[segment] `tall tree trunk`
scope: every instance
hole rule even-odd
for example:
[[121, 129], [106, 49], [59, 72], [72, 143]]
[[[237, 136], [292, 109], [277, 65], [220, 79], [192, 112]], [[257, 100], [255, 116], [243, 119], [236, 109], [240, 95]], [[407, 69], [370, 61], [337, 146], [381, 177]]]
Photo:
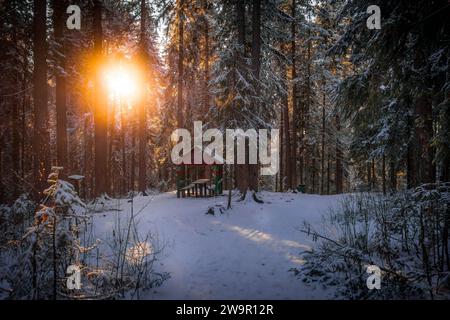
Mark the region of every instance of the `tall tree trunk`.
[[371, 186], [372, 190], [376, 190], [376, 174], [375, 165], [375, 161], [376, 160], [372, 159], [371, 164], [371, 173], [372, 171], [371, 178]]
[[146, 163], [146, 157], [147, 159], [146, 152], [147, 148], [146, 147], [147, 142], [146, 121], [146, 111], [145, 104], [141, 102], [139, 110], [139, 127], [138, 131], [139, 139], [139, 161], [138, 159], [139, 165], [139, 191], [145, 192], [147, 186]]
[[342, 158], [342, 152], [340, 144], [340, 140], [339, 136], [341, 128], [340, 119], [339, 115], [336, 115], [336, 129], [337, 133], [336, 146], [336, 193], [338, 194], [342, 193], [343, 189], [343, 177]]
[[99, 196], [106, 192], [107, 160], [107, 104], [103, 85], [103, 81], [101, 71], [101, 67], [103, 55], [102, 50], [103, 35], [102, 24], [102, 0], [94, 0], [93, 19], [94, 41], [94, 54], [96, 63], [95, 78], [95, 102], [94, 106], [95, 146], [95, 196]]
[[[306, 78], [307, 76], [306, 87], [306, 102], [304, 111], [303, 116], [304, 120], [303, 123], [304, 135], [308, 137], [309, 131], [309, 125], [311, 105], [311, 45], [311, 34], [308, 29], [307, 53], [307, 73]], [[311, 158], [312, 152], [311, 147], [308, 143], [304, 143], [303, 149], [304, 159], [304, 164], [303, 164], [305, 172], [305, 177], [313, 177], [307, 173], [311, 168]], [[308, 180], [304, 182], [308, 185]], [[311, 186], [307, 187], [311, 190]]]
[[177, 100], [177, 124], [178, 128], [184, 128], [184, 121], [183, 117], [184, 109], [183, 100], [184, 62], [184, 14], [183, 12], [184, 0], [177, 0], [178, 8], [178, 67], [178, 77]]
[[292, 146], [290, 156], [290, 161], [292, 176], [290, 179], [290, 185], [289, 187], [293, 190], [295, 190], [297, 183], [297, 128], [298, 124], [297, 95], [297, 90], [296, 79], [297, 75], [296, 68], [296, 7], [296, 0], [292, 0], [291, 9], [292, 24], [291, 25], [291, 58], [292, 62], [291, 71], [291, 77], [292, 85], [291, 92], [292, 114], [293, 112], [291, 129], [292, 133]]
[[127, 121], [129, 121], [125, 119], [124, 103], [122, 100], [120, 103], [120, 117], [121, 125], [120, 140], [122, 156], [122, 168], [121, 191], [121, 195], [125, 195], [127, 191], [127, 185], [128, 181], [127, 177], [128, 173], [127, 167], [126, 150], [126, 133], [128, 130]]
[[[418, 184], [435, 182], [436, 176], [435, 164], [433, 163], [435, 151], [431, 144], [434, 135], [433, 128], [433, 113], [432, 100], [431, 95], [427, 93], [428, 85], [424, 83], [420, 95], [413, 100], [414, 108], [414, 128], [415, 152], [413, 153], [415, 160], [417, 181], [414, 185]], [[421, 47], [415, 50], [414, 63], [413, 61], [414, 67], [418, 69], [423, 67], [423, 61], [426, 60], [426, 53], [424, 52], [424, 48]], [[428, 73], [431, 71], [427, 69]]]
[[[252, 72], [255, 80], [254, 84], [256, 97], [259, 95], [259, 85], [261, 50], [261, 0], [252, 0], [252, 43], [251, 50]], [[249, 164], [249, 142], [246, 138], [245, 146], [246, 160], [244, 165], [238, 165], [238, 187], [241, 194], [241, 199], [244, 199], [248, 190], [252, 191], [255, 200], [259, 201], [256, 196], [256, 192], [258, 191], [258, 184], [259, 164]], [[242, 47], [241, 52], [245, 49], [245, 13], [244, 6], [241, 1], [238, 1], [236, 7], [237, 11], [238, 33], [239, 40]], [[260, 106], [256, 99], [252, 99], [251, 106], [252, 109], [255, 114], [259, 114]], [[243, 64], [242, 56], [239, 60], [239, 67], [242, 68]]]
[[326, 101], [325, 88], [325, 80], [324, 82], [324, 86], [322, 111], [322, 124], [321, 155], [321, 187], [320, 194], [324, 194], [324, 190], [325, 160], [325, 132], [326, 120], [325, 105]]
[[[44, 188], [48, 172], [49, 174], [48, 151], [47, 145], [49, 140], [47, 128], [48, 107], [47, 74], [47, 60], [46, 23], [46, 10], [47, 12], [46, 0], [34, 0], [34, 23], [33, 27], [34, 31], [34, 70], [33, 74], [34, 80], [33, 94], [35, 119], [34, 120], [34, 136], [33, 140], [34, 170], [35, 188], [38, 192], [37, 197], [41, 197], [41, 192]], [[31, 261], [32, 269], [32, 295], [33, 299], [39, 299], [39, 288], [37, 275], [38, 261], [38, 238], [39, 234], [36, 234], [36, 239], [33, 240]]]
[[238, 66], [241, 68], [242, 67], [243, 59], [245, 52], [245, 38], [246, 30], [245, 9], [245, 3], [246, 2], [237, 0], [236, 3], [236, 15], [238, 31], [238, 42], [241, 47], [241, 52], [239, 52], [238, 62]]
[[83, 174], [85, 177], [85, 182], [83, 196], [87, 198], [91, 198], [94, 184], [93, 181], [92, 162], [92, 152], [93, 146], [92, 146], [91, 125], [91, 117], [86, 116], [84, 120], [84, 127], [83, 131], [84, 143], [84, 155]]
[[[438, 151], [441, 155], [440, 164], [440, 174], [439, 181], [444, 182], [450, 182], [450, 143], [449, 145], [450, 137], [450, 108], [447, 106], [446, 108], [442, 108], [440, 116], [440, 130], [444, 131], [443, 134], [444, 139], [440, 143]], [[447, 85], [444, 95], [445, 100], [449, 102], [450, 96], [450, 89]], [[447, 46], [447, 66], [450, 66], [450, 46]], [[450, 81], [450, 68], [447, 68], [446, 75], [446, 82], [449, 83]], [[449, 262], [447, 258], [447, 263], [450, 264], [450, 260]]]
[[383, 153], [382, 160], [382, 189], [384, 196], [386, 193], [386, 158], [384, 154]]
[[331, 177], [331, 162], [330, 153], [328, 150], [327, 159], [327, 195], [331, 194], [330, 193]]
[[313, 153], [312, 158], [311, 179], [312, 177], [312, 193], [316, 193], [316, 159], [315, 150], [316, 150], [315, 146], [312, 146]]
[[[245, 3], [242, 1], [237, 1], [236, 6], [236, 15], [238, 34], [238, 40], [240, 48], [237, 54], [237, 67], [242, 73], [244, 69], [245, 45], [246, 45], [245, 38], [246, 29], [245, 10]], [[237, 164], [235, 167], [235, 180], [236, 186], [239, 190], [242, 196], [245, 197], [249, 182], [248, 181], [248, 164]]]
[[[12, 105], [11, 119], [12, 137], [11, 159], [12, 163], [12, 169], [15, 175], [19, 176], [20, 162], [20, 155], [19, 151], [20, 151], [19, 147], [20, 143], [20, 136], [19, 129], [20, 131], [19, 118], [19, 113], [20, 97], [16, 95], [11, 99]], [[11, 186], [12, 196], [14, 200], [18, 195], [18, 183], [15, 183]], [[20, 82], [17, 74], [16, 84], [16, 88], [20, 88]]]
[[[140, 192], [145, 192], [147, 186], [146, 165], [146, 152], [147, 136], [146, 127], [147, 121], [146, 102], [146, 98], [145, 87], [142, 95], [141, 100], [138, 107], [139, 108], [138, 113], [139, 118], [138, 122], [139, 150], [138, 168], [139, 170], [138, 174], [139, 178], [138, 184], [138, 188]], [[141, 0], [141, 51], [142, 57], [145, 63], [147, 59], [146, 46], [147, 40], [145, 31], [148, 17], [147, 11], [146, 0]]]
[[413, 149], [414, 149], [413, 143], [414, 142], [410, 141], [407, 146], [406, 161], [407, 184], [407, 189], [412, 188], [417, 185], [416, 184], [416, 174], [414, 157], [414, 153]]
[[116, 102], [114, 101], [111, 107], [111, 112], [109, 118], [109, 141], [108, 148], [109, 148], [108, 152], [109, 156], [108, 161], [108, 175], [109, 185], [108, 187], [109, 191], [112, 195], [116, 195], [117, 187], [117, 165], [115, 156], [115, 152], [117, 149], [117, 143], [116, 120]]
[[136, 118], [137, 114], [136, 109], [132, 109], [131, 119], [132, 117], [131, 124], [132, 128], [131, 139], [131, 153], [130, 174], [130, 189], [132, 192], [135, 190], [136, 170], [136, 159], [135, 155], [136, 141], [137, 132], [136, 123], [137, 119]]
[[[255, 91], [257, 96], [259, 96], [260, 92], [259, 84], [261, 63], [261, 0], [253, 0], [252, 5], [252, 67], [255, 80], [256, 78]], [[254, 192], [258, 192], [259, 164], [248, 164], [249, 178], [249, 189]], [[261, 106], [255, 101], [254, 112], [260, 115]], [[258, 128], [254, 128], [257, 130]]]
[[414, 154], [416, 157], [416, 163], [418, 167], [417, 173], [418, 177], [417, 184], [435, 182], [436, 171], [433, 163], [434, 155], [434, 149], [431, 145], [431, 140], [433, 136], [432, 104], [429, 97], [424, 94], [417, 99], [415, 106], [415, 114], [419, 121], [416, 121], [415, 132], [416, 141], [418, 142], [417, 146], [417, 150]]
[[[284, 145], [283, 148], [285, 153], [284, 156], [284, 163], [284, 169], [285, 167], [283, 180], [286, 182], [287, 189], [292, 189], [292, 170], [294, 166], [292, 166], [292, 158], [291, 145], [294, 143], [291, 141], [289, 111], [289, 100], [287, 95], [282, 97], [283, 103], [283, 131], [284, 135], [283, 140]], [[287, 69], [283, 68], [284, 70], [283, 75], [287, 78]]]
[[[9, 124], [12, 130], [12, 138], [11, 159], [12, 171], [14, 176], [13, 179], [14, 182], [19, 175], [20, 166], [20, 151], [19, 147], [20, 141], [20, 135], [19, 116], [20, 96], [16, 94], [10, 98], [11, 104], [10, 114], [11, 118]], [[12, 87], [12, 91], [17, 91], [22, 90], [21, 87], [24, 81], [21, 81], [20, 74], [19, 72], [15, 73], [11, 82]], [[19, 191], [19, 183], [13, 183], [11, 187], [11, 193], [12, 199], [16, 199], [18, 195]], [[13, 43], [17, 42], [16, 30], [14, 30], [12, 37]]]
[[304, 132], [305, 124], [304, 111], [305, 107], [304, 103], [300, 103], [298, 107], [299, 111], [299, 116], [298, 114], [299, 122], [299, 129], [298, 127], [299, 135], [299, 166], [298, 170], [299, 180], [300, 184], [304, 185], [304, 154], [305, 150], [304, 145]]
[[63, 32], [64, 28], [66, 3], [65, 0], [52, 0], [54, 36], [56, 44], [56, 51], [57, 49], [56, 59], [58, 68], [56, 72], [56, 115], [57, 121], [56, 125], [57, 155], [57, 164], [65, 169], [60, 173], [64, 178], [69, 171], [67, 155], [67, 126], [66, 103], [66, 77], [64, 73], [59, 70], [65, 70], [65, 41]]
[[393, 160], [391, 160], [389, 165], [390, 187], [390, 192], [392, 193], [396, 192], [397, 186], [396, 168], [395, 164]]
[[[24, 94], [21, 103], [21, 144], [20, 146], [21, 150], [20, 154], [22, 155], [20, 156], [21, 162], [21, 178], [24, 179], [25, 177], [25, 170], [26, 172], [25, 163], [25, 159], [26, 157], [25, 152], [25, 148], [27, 137], [26, 114], [26, 106], [29, 101], [28, 94]], [[22, 86], [22, 90], [25, 91], [26, 87], [27, 78], [26, 75], [26, 71], [28, 64], [26, 61], [24, 64]]]
[[204, 64], [204, 76], [203, 109], [206, 115], [210, 106], [209, 82], [210, 80], [210, 47], [209, 24], [207, 19], [208, 7], [208, 0], [203, 0], [202, 4], [203, 8], [204, 22]]
[[[177, 127], [180, 128], [184, 128], [184, 102], [183, 98], [184, 66], [184, 6], [184, 0], [177, 0], [176, 4], [177, 4], [178, 33], [178, 63], [177, 96], [177, 109], [176, 113]], [[178, 178], [181, 183], [185, 184], [185, 172], [184, 167], [179, 171]], [[181, 187], [184, 185], [180, 185]]]
[[34, 67], [33, 76], [33, 80], [34, 84], [33, 89], [34, 111], [34, 133], [33, 144], [34, 166], [34, 171], [35, 189], [40, 193], [35, 195], [39, 197], [41, 192], [45, 187], [47, 176], [49, 171], [48, 148], [49, 135], [47, 130], [48, 112], [47, 69], [47, 52], [46, 29], [46, 13], [47, 11], [46, 0], [34, 0], [33, 4], [34, 16], [33, 33], [34, 37], [33, 60]]

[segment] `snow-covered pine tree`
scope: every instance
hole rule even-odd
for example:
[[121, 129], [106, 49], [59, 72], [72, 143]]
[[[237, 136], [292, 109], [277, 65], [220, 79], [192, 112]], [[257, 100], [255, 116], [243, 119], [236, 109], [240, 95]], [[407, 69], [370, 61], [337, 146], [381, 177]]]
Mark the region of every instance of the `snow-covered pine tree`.
[[[354, 155], [364, 153], [368, 160], [384, 155], [390, 167], [391, 185], [392, 189], [396, 188], [396, 173], [406, 171], [406, 187], [414, 187], [421, 183], [436, 181], [439, 172], [440, 179], [448, 180], [448, 144], [441, 139], [449, 130], [444, 128], [446, 117], [438, 116], [446, 114], [448, 107], [448, 44], [443, 40], [449, 35], [449, 28], [446, 22], [448, 7], [446, 1], [434, 1], [428, 4], [422, 3], [382, 1], [379, 5], [383, 7], [383, 22], [380, 30], [369, 30], [366, 26], [367, 15], [366, 10], [371, 1], [346, 1], [340, 16], [341, 21], [347, 21], [344, 33], [332, 50], [340, 55], [351, 52], [351, 61], [354, 66], [353, 71], [342, 84], [338, 100], [343, 115], [354, 123]], [[367, 168], [367, 176], [371, 170]]]

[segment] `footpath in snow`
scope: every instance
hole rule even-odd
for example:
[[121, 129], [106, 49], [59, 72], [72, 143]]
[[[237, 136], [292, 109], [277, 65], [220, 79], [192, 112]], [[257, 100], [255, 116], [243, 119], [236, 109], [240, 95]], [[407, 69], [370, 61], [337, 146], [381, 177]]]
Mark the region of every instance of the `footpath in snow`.
[[[157, 270], [168, 272], [172, 275], [162, 286], [149, 292], [145, 298], [150, 299], [319, 299], [327, 297], [327, 289], [315, 288], [306, 285], [288, 270], [292, 268], [301, 269], [302, 263], [300, 253], [315, 245], [311, 238], [297, 230], [305, 220], [314, 225], [321, 226], [321, 216], [328, 208], [337, 204], [340, 197], [299, 194], [262, 192], [263, 205], [251, 200], [233, 203], [232, 209], [224, 211], [222, 215], [217, 209], [215, 215], [205, 214], [211, 206], [226, 206], [227, 197], [205, 198], [190, 198], [178, 199], [174, 193], [166, 193], [134, 199], [134, 212], [142, 211], [138, 216], [138, 228], [143, 235], [150, 231], [157, 234], [160, 242], [165, 244], [164, 252], [155, 266]], [[105, 233], [113, 227], [115, 211], [108, 211], [96, 215], [94, 222], [98, 237]], [[121, 200], [122, 215], [129, 214], [131, 203]]]

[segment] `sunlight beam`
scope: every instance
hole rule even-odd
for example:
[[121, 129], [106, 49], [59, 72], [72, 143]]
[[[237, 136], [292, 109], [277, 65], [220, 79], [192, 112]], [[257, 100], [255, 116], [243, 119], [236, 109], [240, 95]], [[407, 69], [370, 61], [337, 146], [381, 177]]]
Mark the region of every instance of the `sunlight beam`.
[[105, 80], [108, 93], [113, 99], [120, 99], [129, 102], [138, 98], [139, 92], [139, 78], [137, 72], [131, 67], [123, 65], [114, 65], [107, 68], [104, 73]]

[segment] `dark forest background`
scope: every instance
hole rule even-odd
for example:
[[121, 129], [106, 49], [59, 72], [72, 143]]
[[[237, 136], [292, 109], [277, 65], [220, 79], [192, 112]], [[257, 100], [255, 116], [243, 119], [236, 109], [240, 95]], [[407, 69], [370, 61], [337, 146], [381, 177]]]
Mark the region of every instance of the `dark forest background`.
[[[127, 1], [3, 0], [0, 4], [0, 97], [0, 202], [11, 202], [24, 192], [39, 198], [52, 165], [63, 167], [63, 177], [81, 175], [80, 194], [88, 200], [103, 193], [116, 196], [153, 187], [164, 191], [175, 187], [175, 169], [170, 160], [170, 134], [177, 127], [192, 129], [193, 120], [202, 120], [206, 128], [279, 128], [281, 132], [281, 172], [273, 178], [259, 178], [257, 166], [227, 166], [225, 187], [243, 191], [263, 189], [287, 191], [303, 183], [309, 193], [332, 194], [362, 190], [390, 192], [438, 181], [449, 181], [450, 156], [449, 115], [449, 3], [445, 0], [415, 1], [381, 1], [345, 0], [323, 1], [300, 0], [234, 1], [183, 0]], [[125, 106], [110, 100], [99, 75], [100, 66], [105, 63], [129, 63], [138, 64], [142, 74], [139, 84], [145, 92], [139, 100]], [[76, 3], [81, 9], [81, 30], [68, 30], [66, 7]], [[368, 6], [374, 4], [381, 7], [381, 29], [369, 30], [366, 25]]]

